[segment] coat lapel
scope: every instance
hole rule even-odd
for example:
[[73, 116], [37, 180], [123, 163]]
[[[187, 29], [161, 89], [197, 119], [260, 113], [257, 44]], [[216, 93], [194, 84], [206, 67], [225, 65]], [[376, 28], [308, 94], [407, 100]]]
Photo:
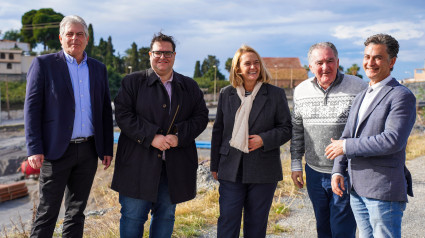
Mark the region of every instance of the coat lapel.
[[367, 90], [368, 89], [364, 90], [360, 93], [359, 98], [362, 98], [358, 100], [357, 99], [356, 103], [353, 103], [349, 113], [353, 115], [354, 117], [352, 121], [353, 121], [352, 125], [351, 126], [351, 137], [355, 137], [355, 134], [357, 126], [358, 114], [360, 107], [367, 91]]
[[236, 113], [241, 104], [241, 101], [239, 97], [235, 88], [232, 88], [232, 90], [230, 94], [229, 100], [231, 113], [230, 115], [236, 115]]
[[92, 112], [95, 112], [95, 110], [94, 108], [96, 104], [94, 100], [95, 96], [95, 94], [96, 90], [94, 90], [95, 88], [96, 74], [91, 66], [91, 61], [88, 57], [87, 59], [87, 65], [89, 72], [89, 79], [90, 89], [89, 87], [90, 92], [90, 96], [91, 102]]
[[263, 84], [260, 89], [255, 98], [252, 106], [249, 118], [249, 127], [250, 129], [253, 125], [259, 114], [262, 110], [267, 100], [267, 93], [266, 84]]
[[[171, 97], [171, 108], [169, 120], [168, 125], [171, 126], [177, 122], [178, 121], [177, 119], [181, 113], [183, 104], [182, 102], [183, 98], [184, 90], [183, 84], [181, 81], [180, 75], [175, 72], [173, 72], [172, 90]], [[173, 123], [173, 120], [174, 116], [175, 118]]]
[[366, 120], [376, 107], [383, 99], [393, 88], [392, 86], [384, 85], [383, 87], [376, 96], [373, 100], [371, 104], [367, 109], [361, 121], [359, 121], [359, 127], [360, 127], [362, 123]]
[[61, 72], [62, 72], [63, 78], [70, 94], [72, 98], [72, 101], [75, 102], [74, 94], [71, 80], [69, 71], [65, 57], [63, 51], [61, 51], [56, 54], [56, 60], [58, 63], [58, 71]]

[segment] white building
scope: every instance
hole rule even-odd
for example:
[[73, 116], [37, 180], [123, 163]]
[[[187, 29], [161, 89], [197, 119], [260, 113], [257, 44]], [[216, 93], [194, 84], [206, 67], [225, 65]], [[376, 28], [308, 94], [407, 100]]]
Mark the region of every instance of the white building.
[[0, 40], [0, 81], [8, 81], [25, 80], [26, 74], [27, 73], [31, 63], [35, 56], [29, 56], [30, 44], [26, 43], [19, 42], [6, 40]]

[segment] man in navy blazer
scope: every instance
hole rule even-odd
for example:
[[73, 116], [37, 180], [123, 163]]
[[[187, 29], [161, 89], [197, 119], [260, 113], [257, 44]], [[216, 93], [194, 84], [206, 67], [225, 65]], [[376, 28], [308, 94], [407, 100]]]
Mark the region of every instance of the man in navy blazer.
[[27, 87], [25, 103], [25, 128], [29, 165], [34, 168], [41, 168], [39, 183], [40, 201], [30, 237], [52, 237], [64, 194], [66, 209], [63, 230], [63, 237], [82, 237], [85, 217], [83, 214], [97, 167], [97, 157], [101, 158], [106, 169], [111, 164], [113, 149], [113, 133], [112, 114], [106, 68], [103, 64], [87, 56], [84, 50], [88, 41], [88, 31], [87, 26], [83, 19], [77, 16], [67, 16], [60, 22], [60, 33], [59, 37], [63, 50], [58, 53], [40, 56], [34, 59], [27, 75]]
[[350, 195], [350, 202], [359, 230], [360, 237], [401, 237], [401, 223], [407, 200], [407, 194], [413, 196], [411, 180], [411, 176], [405, 165], [405, 152], [407, 141], [415, 121], [416, 113], [415, 104], [416, 98], [408, 89], [397, 82], [390, 74], [394, 66], [399, 48], [398, 41], [391, 36], [384, 34], [379, 34], [369, 37], [365, 42], [365, 46], [363, 65], [366, 74], [370, 80], [369, 87], [355, 98], [344, 131], [340, 140], [334, 140], [326, 149], [326, 154], [329, 159], [335, 159], [333, 170], [332, 189], [337, 195], [341, 195], [345, 189], [342, 176], [348, 170], [350, 181], [348, 188]]

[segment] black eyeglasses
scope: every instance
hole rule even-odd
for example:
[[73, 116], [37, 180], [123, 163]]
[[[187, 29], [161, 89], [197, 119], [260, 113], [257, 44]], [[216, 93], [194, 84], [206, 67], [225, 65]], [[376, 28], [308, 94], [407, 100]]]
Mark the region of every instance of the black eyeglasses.
[[163, 54], [165, 58], [171, 58], [174, 54], [176, 52], [170, 51], [150, 51], [153, 56], [153, 57], [158, 58], [160, 58]]

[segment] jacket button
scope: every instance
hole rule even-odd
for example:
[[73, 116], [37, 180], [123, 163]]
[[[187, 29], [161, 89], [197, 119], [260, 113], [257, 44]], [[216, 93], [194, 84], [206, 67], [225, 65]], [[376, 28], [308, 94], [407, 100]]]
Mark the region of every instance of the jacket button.
[[161, 158], [163, 156], [160, 154], [158, 154], [158, 158]]
[[141, 144], [141, 140], [139, 139], [136, 141], [140, 144]]
[[166, 104], [163, 104], [163, 108], [166, 108]]
[[163, 133], [163, 130], [161, 128], [160, 133]]

